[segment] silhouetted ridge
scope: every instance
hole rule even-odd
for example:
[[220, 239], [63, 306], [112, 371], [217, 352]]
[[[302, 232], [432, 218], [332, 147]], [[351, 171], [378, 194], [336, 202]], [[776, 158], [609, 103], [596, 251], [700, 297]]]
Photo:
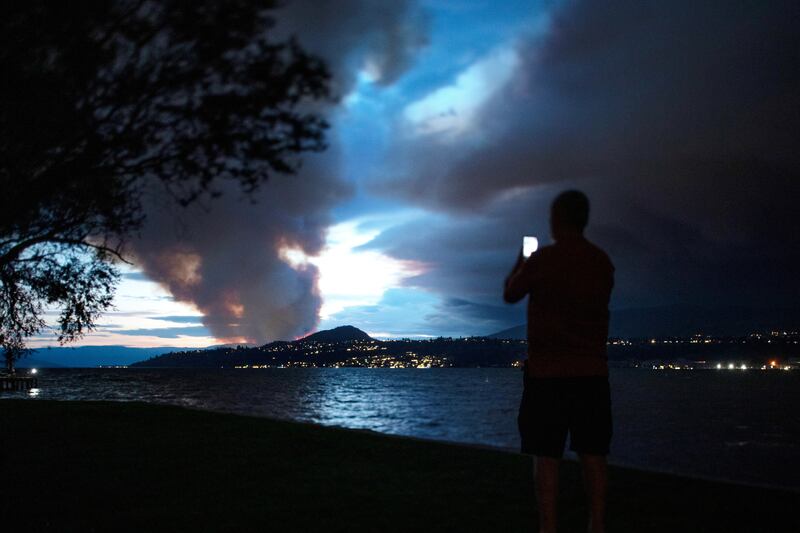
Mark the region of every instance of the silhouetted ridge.
[[526, 324], [521, 325], [517, 326], [488, 335], [487, 334], [487, 338], [498, 339], [514, 339], [525, 340], [527, 333]]
[[[711, 306], [679, 305], [610, 310], [609, 337], [642, 338], [676, 336], [690, 336], [696, 333], [729, 336], [746, 335], [751, 332], [777, 329], [796, 330], [800, 320], [800, 307]], [[526, 324], [517, 326], [487, 335], [489, 339], [526, 339]]]
[[320, 331], [303, 338], [301, 341], [332, 342], [339, 342], [360, 340], [361, 341], [368, 341], [373, 339], [367, 333], [353, 326], [347, 325], [328, 330]]

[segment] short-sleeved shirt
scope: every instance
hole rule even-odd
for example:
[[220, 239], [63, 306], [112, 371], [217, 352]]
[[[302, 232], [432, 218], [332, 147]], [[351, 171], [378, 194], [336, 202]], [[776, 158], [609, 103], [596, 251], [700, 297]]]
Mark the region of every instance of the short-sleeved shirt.
[[533, 254], [506, 281], [504, 299], [514, 303], [529, 294], [527, 331], [528, 349], [528, 373], [533, 377], [608, 376], [607, 343], [609, 320], [608, 306], [614, 282], [614, 267], [605, 251], [581, 237], [560, 241], [553, 245], [543, 247]]

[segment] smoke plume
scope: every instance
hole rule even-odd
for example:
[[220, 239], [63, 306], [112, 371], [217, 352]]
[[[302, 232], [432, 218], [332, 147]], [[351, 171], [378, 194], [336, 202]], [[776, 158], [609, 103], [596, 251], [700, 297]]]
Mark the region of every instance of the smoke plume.
[[[275, 175], [252, 197], [244, 197], [236, 187], [222, 185], [223, 197], [182, 210], [160, 196], [157, 188], [150, 192], [147, 203], [147, 219], [139, 239], [132, 244], [136, 264], [153, 280], [166, 287], [176, 300], [193, 304], [203, 315], [203, 322], [215, 337], [226, 342], [263, 342], [276, 339], [292, 339], [316, 328], [321, 301], [317, 286], [318, 273], [314, 265], [290, 266], [285, 257], [286, 250], [299, 250], [309, 255], [318, 254], [324, 245], [326, 228], [331, 224], [331, 209], [351, 195], [352, 185], [340, 173], [339, 143], [335, 127], [337, 104], [333, 102], [321, 110], [335, 126], [329, 130], [329, 149], [324, 153], [306, 155], [300, 172], [294, 176]], [[306, 50], [323, 58], [333, 75], [333, 90], [337, 96], [346, 96], [360, 71], [368, 70], [376, 83], [389, 84], [407, 68], [416, 49], [424, 44], [424, 20], [410, 3], [349, 0], [328, 3], [311, 0], [292, 2], [276, 13], [275, 39], [295, 36]]]

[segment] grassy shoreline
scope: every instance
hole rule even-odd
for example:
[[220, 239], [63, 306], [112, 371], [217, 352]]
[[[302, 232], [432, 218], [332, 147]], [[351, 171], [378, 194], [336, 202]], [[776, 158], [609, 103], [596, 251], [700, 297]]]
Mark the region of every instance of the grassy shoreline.
[[[4, 526], [17, 522], [31, 531], [111, 530], [120, 531], [232, 531], [260, 529], [270, 531], [531, 531], [536, 519], [529, 457], [483, 447], [463, 446], [285, 421], [140, 403], [9, 400], [0, 400], [0, 517]], [[609, 531], [800, 531], [800, 493], [613, 467], [610, 472]], [[577, 464], [565, 461], [562, 474], [561, 531], [585, 531], [585, 506]]]

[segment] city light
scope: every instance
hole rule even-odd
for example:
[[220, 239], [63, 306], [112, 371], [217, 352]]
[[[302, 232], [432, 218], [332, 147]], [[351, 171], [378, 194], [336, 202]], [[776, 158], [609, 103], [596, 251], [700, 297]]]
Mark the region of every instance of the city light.
[[[258, 347], [240, 346], [218, 350], [219, 367], [243, 369], [345, 367], [380, 368], [441, 368], [464, 366], [459, 357], [462, 352], [477, 348], [484, 359], [480, 363], [470, 362], [479, 366], [519, 366], [524, 355], [526, 340], [492, 339], [481, 337], [448, 338], [443, 337], [427, 339], [400, 339], [388, 340], [366, 339], [337, 341], [301, 340], [290, 342], [276, 342]], [[751, 343], [755, 344], [767, 339], [760, 333], [752, 333], [745, 337], [712, 337], [702, 334], [696, 334], [690, 337], [676, 337], [633, 339], [609, 338], [607, 344], [628, 352], [628, 359], [621, 359], [622, 353], [609, 357], [609, 365], [618, 368], [638, 368], [669, 372], [673, 371], [734, 370], [788, 370], [800, 368], [800, 357], [789, 357], [784, 363], [773, 354], [773, 358], [757, 361], [752, 357], [740, 356], [733, 360], [715, 356], [715, 360], [698, 352], [693, 358], [690, 353], [679, 357], [659, 353], [658, 345], [672, 346], [694, 342], [699, 345], [712, 344], [722, 345]], [[177, 360], [179, 367], [195, 354], [209, 352], [201, 350], [190, 350], [167, 355]], [[519, 348], [519, 354], [508, 353], [514, 359], [498, 365], [496, 358], [498, 350], [505, 352]], [[800, 338], [800, 332], [791, 331], [777, 339]]]

